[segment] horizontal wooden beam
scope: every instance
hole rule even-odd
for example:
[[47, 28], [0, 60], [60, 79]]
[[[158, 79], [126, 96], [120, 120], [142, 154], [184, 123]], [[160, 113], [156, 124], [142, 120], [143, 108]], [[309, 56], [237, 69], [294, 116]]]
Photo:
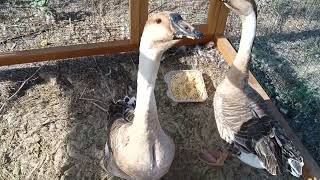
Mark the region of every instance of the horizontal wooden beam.
[[[45, 61], [80, 57], [98, 55], [110, 54], [123, 52], [138, 51], [138, 44], [133, 44], [128, 40], [122, 40], [116, 41], [90, 44], [76, 45], [61, 47], [54, 47], [39, 49], [20, 51], [0, 54], [0, 66]], [[261, 86], [250, 72], [249, 81], [250, 85], [267, 101], [269, 107], [285, 129], [290, 138], [293, 140], [301, 152], [305, 160], [304, 175], [305, 178], [313, 178], [315, 177], [320, 178], [320, 169], [319, 167], [312, 157], [304, 147], [300, 141], [295, 135], [281, 114], [277, 109]], [[223, 36], [215, 36], [214, 40], [216, 44], [218, 49], [222, 54], [227, 62], [231, 65], [234, 58], [235, 58], [236, 52], [228, 40]], [[183, 40], [175, 46], [201, 44], [207, 43], [212, 40], [212, 36], [207, 34], [204, 39], [194, 41], [192, 40]], [[194, 26], [199, 30], [203, 32], [207, 32], [208, 26], [209, 25], [205, 24]]]
[[37, 49], [21, 51], [14, 52], [10, 53], [0, 54], [0, 66], [27, 63], [38, 62], [43, 61], [63, 59], [69, 58], [73, 58], [86, 56], [97, 55], [116, 53], [123, 52], [138, 50], [138, 46], [130, 43], [128, 40], [123, 40], [121, 41], [117, 41], [102, 43], [75, 45], [63, 47], [53, 47], [41, 49]]
[[[301, 152], [304, 159], [305, 165], [303, 171], [303, 177], [306, 179], [316, 180], [320, 179], [320, 169], [316, 162], [305, 148], [297, 136], [295, 135], [290, 127], [287, 122], [281, 114], [262, 87], [252, 74], [250, 71], [249, 79], [249, 83], [263, 98], [267, 103], [274, 116], [277, 120], [278, 119], [280, 123], [284, 128], [289, 137], [300, 151]], [[218, 49], [221, 53], [226, 61], [227, 61], [229, 65], [232, 65], [232, 63], [237, 53], [236, 51], [227, 39], [223, 36], [216, 36], [215, 38], [215, 42]]]
[[[21, 51], [12, 52], [8, 53], [0, 54], [0, 66], [28, 63], [45, 61], [52, 60], [64, 59], [82, 57], [86, 56], [101, 55], [117, 53], [123, 52], [138, 51], [138, 44], [133, 44], [128, 40], [122, 40], [118, 41], [115, 41], [98, 43], [77, 45], [66, 46], [45, 48], [41, 49], [37, 49]], [[191, 40], [184, 40], [180, 42], [177, 46], [186, 45], [203, 44], [213, 39], [206, 36], [204, 39], [195, 41]], [[195, 25], [196, 29], [202, 31], [206, 29], [207, 25], [204, 24], [200, 25]]]

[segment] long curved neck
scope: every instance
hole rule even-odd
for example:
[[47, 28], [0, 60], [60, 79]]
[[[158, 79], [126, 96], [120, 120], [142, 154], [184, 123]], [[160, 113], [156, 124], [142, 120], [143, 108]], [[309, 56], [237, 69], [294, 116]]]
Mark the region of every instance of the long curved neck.
[[240, 16], [242, 23], [242, 27], [241, 38], [238, 52], [233, 63], [233, 65], [230, 70], [230, 73], [228, 73], [228, 77], [233, 79], [235, 83], [244, 83], [240, 81], [246, 80], [244, 81], [246, 81], [248, 76], [250, 56], [253, 43], [255, 37], [256, 29], [256, 15], [254, 11], [252, 10], [248, 15], [244, 16], [245, 15], [240, 15]]
[[137, 81], [137, 99], [136, 103], [135, 114], [133, 122], [133, 127], [139, 128], [139, 132], [146, 132], [150, 130], [161, 129], [160, 124], [158, 120], [157, 109], [155, 97], [154, 92], [155, 84], [162, 54], [162, 53], [151, 48], [147, 48], [141, 44], [140, 46], [139, 65]]

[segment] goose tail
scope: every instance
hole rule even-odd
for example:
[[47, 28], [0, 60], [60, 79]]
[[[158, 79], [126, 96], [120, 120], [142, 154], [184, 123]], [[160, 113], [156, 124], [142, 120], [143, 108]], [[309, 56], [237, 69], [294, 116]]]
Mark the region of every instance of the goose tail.
[[273, 175], [277, 175], [282, 173], [287, 172], [291, 174], [296, 177], [300, 177], [302, 174], [302, 169], [304, 165], [303, 158], [300, 153], [295, 147], [292, 141], [287, 137], [282, 128], [281, 128], [276, 124], [270, 133], [259, 140], [255, 145], [255, 151], [259, 158], [262, 162], [266, 170]]
[[109, 108], [109, 114], [111, 118], [111, 120], [108, 126], [111, 127], [114, 121], [115, 121], [120, 118], [125, 120], [128, 121], [132, 121], [134, 113], [134, 109], [136, 104], [136, 100], [135, 97], [131, 97], [125, 96], [124, 98], [119, 100], [116, 102], [112, 102]]
[[303, 157], [302, 157], [300, 152], [296, 149], [292, 141], [288, 139], [283, 130], [278, 128], [278, 129], [275, 130], [277, 144], [281, 147], [282, 161], [285, 166], [287, 171], [291, 173], [292, 175], [296, 177], [300, 177], [302, 175], [302, 171], [304, 164]]
[[289, 158], [287, 162], [290, 168], [290, 170], [289, 168], [291, 174], [296, 177], [300, 177], [302, 174], [302, 169], [304, 165], [304, 164], [303, 160], [299, 160], [291, 158]]

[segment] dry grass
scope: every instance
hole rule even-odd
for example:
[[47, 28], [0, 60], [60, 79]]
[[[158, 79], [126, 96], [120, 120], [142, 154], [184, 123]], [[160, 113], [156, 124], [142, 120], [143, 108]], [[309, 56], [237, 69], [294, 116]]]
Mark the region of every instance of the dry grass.
[[[96, 179], [105, 179], [109, 178], [101, 164], [106, 137], [105, 128], [108, 122], [108, 107], [110, 102], [121, 98], [125, 95], [134, 96], [136, 87], [137, 54], [125, 54], [116, 56], [84, 58], [80, 60], [49, 62], [0, 68], [0, 102], [6, 105], [0, 115], [0, 179], [24, 179], [28, 177], [35, 179], [79, 179], [83, 178]], [[305, 145], [312, 153], [315, 159], [320, 160], [319, 117], [319, 55], [319, 6], [316, 0], [300, 1], [258, 0], [258, 33], [253, 52], [253, 71], [264, 87], [275, 101]], [[234, 159], [229, 161], [223, 169], [213, 170], [198, 160], [197, 155], [202, 146], [214, 147], [219, 144], [213, 120], [212, 100], [215, 87], [221, 81], [227, 67], [215, 49], [203, 51], [196, 47], [187, 53], [181, 48], [166, 55], [167, 59], [160, 68], [156, 92], [160, 120], [163, 127], [174, 139], [177, 147], [176, 156], [171, 169], [165, 179], [275, 179], [262, 171], [254, 170]], [[107, 2], [99, 0], [90, 1], [86, 0], [78, 1], [54, 0], [49, 1], [48, 8], [30, 7], [30, 1], [0, 1], [0, 52], [95, 42], [109, 41], [128, 38], [128, 1], [112, 0]], [[203, 71], [209, 97], [206, 102], [198, 104], [189, 103], [179, 104], [172, 102], [166, 95], [166, 86], [162, 77], [167, 71], [179, 69], [199, 69]], [[195, 23], [205, 23], [209, 1], [199, 0], [193, 2], [161, 0], [151, 0], [149, 12], [168, 10], [180, 12], [188, 21]], [[240, 27], [239, 19], [231, 13], [226, 33], [233, 43], [237, 45]], [[39, 72], [31, 76], [40, 67]]]
[[[109, 116], [107, 112], [110, 102], [122, 98], [126, 95], [131, 96], [135, 95], [137, 70], [137, 59], [137, 54], [124, 54], [106, 57], [84, 58], [79, 60], [51, 62], [51, 64], [43, 65], [37, 64], [43, 68], [35, 75], [39, 80], [27, 85], [18, 94], [16, 100], [8, 103], [1, 117], [0, 126], [0, 166], [2, 179], [24, 179], [28, 177], [32, 179], [109, 179], [110, 177], [102, 166], [104, 145], [106, 141], [106, 132]], [[221, 145], [220, 139], [216, 130], [212, 105], [212, 100], [216, 85], [222, 80], [227, 67], [215, 49], [204, 50], [187, 48], [186, 52], [179, 50], [169, 52], [166, 56], [166, 60], [162, 63], [159, 71], [155, 94], [157, 99], [159, 119], [164, 130], [174, 139], [176, 146], [176, 155], [170, 171], [164, 179], [278, 179], [268, 175], [265, 171], [257, 170], [241, 163], [236, 159], [230, 159], [223, 168], [214, 170], [199, 160], [198, 155], [202, 147], [216, 148]], [[198, 69], [203, 73], [209, 97], [204, 103], [176, 103], [166, 96], [167, 86], [164, 80], [164, 76], [167, 72], [182, 69]], [[30, 77], [38, 67], [14, 68], [14, 66], [7, 70], [3, 69], [0, 75], [0, 82], [7, 82], [5, 86], [12, 86], [14, 90], [20, 86], [13, 83]]]

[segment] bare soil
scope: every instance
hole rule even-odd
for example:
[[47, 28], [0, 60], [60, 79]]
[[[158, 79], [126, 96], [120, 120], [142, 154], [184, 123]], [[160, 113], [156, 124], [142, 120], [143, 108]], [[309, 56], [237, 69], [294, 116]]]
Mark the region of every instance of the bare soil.
[[[119, 54], [121, 55], [81, 58], [65, 61], [56, 61], [12, 66], [0, 68], [0, 105], [5, 104], [0, 111], [0, 179], [106, 179], [110, 178], [102, 166], [103, 149], [106, 138], [106, 127], [109, 118], [108, 109], [110, 102], [121, 98], [125, 95], [134, 96], [136, 86], [137, 54]], [[320, 163], [320, 102], [320, 73], [319, 68], [320, 46], [320, 5], [317, 0], [296, 1], [286, 0], [259, 0], [258, 5], [258, 29], [252, 57], [252, 71], [269, 95], [277, 105], [292, 127], [316, 160]], [[275, 179], [263, 171], [250, 168], [235, 159], [229, 160], [222, 169], [213, 169], [198, 160], [197, 155], [203, 145], [215, 147], [219, 144], [213, 117], [212, 100], [215, 87], [223, 77], [227, 67], [215, 49], [200, 50], [196, 48], [187, 49], [181, 48], [169, 52], [159, 71], [156, 92], [160, 120], [163, 127], [174, 139], [177, 147], [176, 156], [170, 171], [164, 179]], [[128, 1], [116, 0], [91, 0], [72, 1], [64, 0], [48, 0], [48, 5], [35, 7], [30, 4], [39, 0], [0, 0], [0, 52], [7, 52], [30, 49], [127, 39], [129, 34]], [[166, 85], [162, 79], [166, 72], [178, 69], [199, 69], [203, 71], [209, 97], [205, 103], [174, 103], [166, 95]], [[149, 12], [169, 10], [178, 12], [191, 23], [205, 23], [209, 1], [203, 0], [190, 1], [150, 0]], [[234, 13], [230, 13], [226, 31], [226, 35], [237, 48], [240, 36], [240, 20]], [[293, 177], [279, 177], [279, 179], [289, 179]], [[11, 96], [21, 87], [16, 96]]]
[[[109, 119], [108, 108], [112, 100], [118, 100], [126, 95], [135, 96], [138, 54], [123, 54], [111, 56], [92, 57], [66, 61], [58, 61], [5, 68], [0, 73], [1, 91], [1, 103], [18, 89], [23, 81], [29, 77], [40, 67], [41, 68], [26, 84], [12, 100], [8, 102], [1, 113], [0, 130], [0, 179], [110, 179], [103, 166], [103, 151], [107, 136], [106, 129]], [[224, 167], [215, 169], [206, 165], [197, 158], [202, 147], [218, 148], [221, 144], [214, 122], [214, 112], [212, 106], [212, 101], [215, 88], [222, 79], [228, 67], [215, 49], [201, 49], [197, 47], [182, 47], [168, 52], [160, 68], [155, 90], [158, 107], [159, 119], [164, 130], [174, 139], [176, 146], [176, 155], [170, 171], [163, 179], [292, 179], [292, 176], [273, 177], [263, 170], [254, 169], [240, 162], [236, 159], [229, 159]], [[168, 71], [180, 69], [198, 69], [202, 71], [209, 97], [204, 103], [176, 103], [166, 96], [167, 86], [163, 78]]]

